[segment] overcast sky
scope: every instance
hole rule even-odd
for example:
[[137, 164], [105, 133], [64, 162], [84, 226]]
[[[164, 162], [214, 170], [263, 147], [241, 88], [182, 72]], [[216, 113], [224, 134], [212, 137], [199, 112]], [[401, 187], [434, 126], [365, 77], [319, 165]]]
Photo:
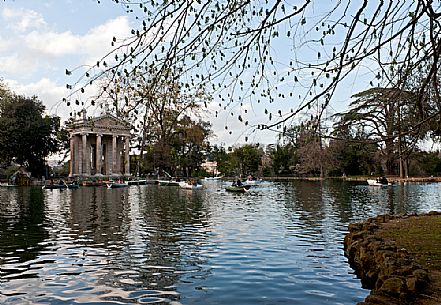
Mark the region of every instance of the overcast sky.
[[[60, 115], [63, 119], [67, 119], [71, 110], [60, 101], [68, 94], [66, 83], [72, 82], [72, 78], [66, 77], [65, 71], [95, 62], [110, 50], [110, 44], [113, 36], [121, 38], [128, 36], [132, 28], [130, 20], [121, 7], [110, 1], [102, 1], [99, 5], [96, 0], [82, 0], [78, 1], [68, 0], [22, 1], [9, 0], [0, 2], [0, 68], [0, 76], [14, 92], [28, 96], [36, 95], [43, 101], [49, 114]], [[235, 119], [229, 118], [229, 113], [224, 112], [217, 119], [211, 112], [208, 117], [213, 126], [215, 137], [211, 142], [226, 145], [243, 144], [245, 135], [249, 138], [248, 142], [272, 143], [276, 142], [276, 134], [259, 132], [251, 134]], [[232, 136], [224, 129], [225, 125], [235, 131]], [[255, 109], [248, 109], [252, 118]], [[258, 121], [258, 113], [256, 110], [254, 118]]]

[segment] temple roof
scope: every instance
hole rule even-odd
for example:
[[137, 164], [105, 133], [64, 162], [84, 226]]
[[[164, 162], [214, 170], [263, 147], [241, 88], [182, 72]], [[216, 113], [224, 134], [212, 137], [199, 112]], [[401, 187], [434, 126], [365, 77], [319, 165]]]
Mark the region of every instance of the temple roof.
[[109, 113], [106, 113], [100, 116], [88, 118], [84, 118], [80, 120], [73, 121], [69, 129], [71, 133], [86, 132], [106, 133], [118, 131], [117, 133], [125, 134], [130, 133], [130, 124], [127, 122]]

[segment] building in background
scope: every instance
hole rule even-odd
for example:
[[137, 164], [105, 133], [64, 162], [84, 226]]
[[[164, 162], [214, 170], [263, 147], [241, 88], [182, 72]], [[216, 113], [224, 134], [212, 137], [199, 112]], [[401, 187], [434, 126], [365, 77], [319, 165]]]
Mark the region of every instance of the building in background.
[[217, 169], [217, 161], [206, 161], [202, 163], [201, 166], [203, 168], [209, 173], [213, 176], [217, 176], [221, 174], [220, 173]]
[[70, 138], [70, 177], [103, 177], [130, 176], [130, 164], [129, 160], [130, 144], [130, 125], [126, 122], [118, 118], [107, 112], [98, 117], [90, 118], [86, 118], [86, 111], [83, 110], [82, 119], [72, 122], [69, 128]]

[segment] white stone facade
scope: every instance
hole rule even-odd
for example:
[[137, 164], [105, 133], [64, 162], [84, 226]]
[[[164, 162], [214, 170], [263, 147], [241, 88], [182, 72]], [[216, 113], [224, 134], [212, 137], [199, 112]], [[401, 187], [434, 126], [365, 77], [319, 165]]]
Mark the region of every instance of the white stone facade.
[[91, 118], [85, 117], [81, 120], [76, 121], [69, 127], [70, 137], [70, 177], [76, 177], [125, 176], [130, 176], [130, 162], [129, 158], [130, 146], [130, 127], [127, 123], [108, 113], [99, 117]]

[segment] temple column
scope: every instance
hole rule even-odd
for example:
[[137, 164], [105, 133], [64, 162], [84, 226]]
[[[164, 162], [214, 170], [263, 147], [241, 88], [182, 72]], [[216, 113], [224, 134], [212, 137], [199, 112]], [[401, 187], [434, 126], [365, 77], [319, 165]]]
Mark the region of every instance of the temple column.
[[113, 135], [112, 140], [112, 167], [111, 165], [112, 172], [110, 173], [115, 174], [117, 173], [117, 159], [116, 161], [117, 155], [117, 136], [115, 135]]
[[125, 151], [124, 149], [125, 155], [125, 159], [124, 157], [125, 165], [125, 175], [130, 175], [130, 162], [129, 155], [130, 147], [129, 138], [127, 135], [125, 138]]
[[72, 177], [74, 173], [74, 161], [75, 163], [74, 156], [74, 136], [73, 134], [70, 138], [70, 171], [69, 176]]
[[78, 165], [78, 170], [77, 174], [82, 175], [83, 171], [83, 147], [84, 146], [80, 145], [80, 140], [78, 137], [77, 140], [78, 154], [77, 152], [78, 159], [76, 161]]
[[102, 140], [102, 136], [101, 134], [97, 134], [96, 143], [96, 173], [97, 175], [101, 175], [102, 171], [102, 143], [101, 145]]
[[87, 157], [87, 134], [83, 133], [85, 134], [82, 134], [82, 169], [81, 173], [84, 174], [88, 174], [88, 163], [89, 161]]

